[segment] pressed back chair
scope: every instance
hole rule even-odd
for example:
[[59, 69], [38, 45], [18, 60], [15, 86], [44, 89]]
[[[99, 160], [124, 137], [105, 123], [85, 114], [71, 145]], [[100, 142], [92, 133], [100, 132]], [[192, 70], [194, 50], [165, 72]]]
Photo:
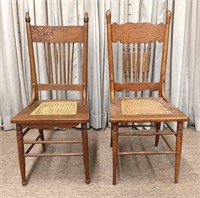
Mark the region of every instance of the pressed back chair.
[[[166, 14], [166, 23], [161, 23], [157, 25], [148, 23], [127, 23], [123, 24], [111, 23], [111, 11], [106, 11], [107, 26], [108, 48], [109, 76], [110, 80], [110, 96], [111, 100], [110, 111], [111, 133], [111, 144], [113, 155], [113, 184], [116, 185], [116, 176], [118, 156], [129, 155], [143, 155], [166, 154], [171, 154], [175, 155], [175, 170], [174, 183], [178, 182], [179, 167], [180, 163], [182, 142], [183, 122], [188, 120], [187, 116], [168, 101], [165, 92], [165, 80], [169, 33], [170, 25], [171, 13], [169, 10]], [[155, 146], [158, 146], [160, 135], [169, 146], [169, 150], [146, 150], [134, 152], [119, 152], [119, 136], [155, 136]], [[152, 64], [153, 49], [154, 45], [159, 43], [163, 46], [160, 68], [156, 71], [160, 71], [160, 78], [158, 81], [152, 82], [152, 76], [150, 76], [150, 70], [152, 70]], [[117, 52], [121, 52], [122, 79], [119, 83], [116, 79], [116, 70], [120, 70], [120, 64], [115, 65], [114, 58], [114, 49], [116, 42], [120, 50]], [[175, 145], [175, 149], [171, 147], [164, 136], [165, 135], [172, 135], [176, 137]], [[177, 130], [174, 131], [170, 126], [169, 122], [177, 122]], [[169, 129], [161, 131], [160, 128], [161, 123], [166, 123]], [[125, 131], [120, 129], [122, 127], [130, 127], [136, 130], [129, 130]], [[151, 97], [145, 97], [147, 89], [149, 92]], [[122, 92], [121, 97], [117, 97], [117, 92]], [[143, 130], [137, 131], [138, 127], [142, 127]], [[157, 91], [158, 97], [154, 96]]]
[[[26, 13], [26, 23], [28, 43], [31, 75], [32, 99], [28, 106], [12, 118], [11, 122], [16, 124], [16, 128], [19, 162], [23, 186], [27, 184], [25, 158], [30, 157], [77, 156], [83, 156], [85, 175], [85, 182], [90, 183], [89, 172], [89, 162], [88, 145], [87, 124], [89, 121], [89, 115], [87, 101], [87, 76], [88, 42], [88, 14], [86, 13], [84, 17], [84, 26], [38, 26], [30, 24], [30, 18], [28, 13]], [[66, 128], [71, 128], [80, 124], [81, 126], [82, 140], [78, 141], [56, 140], [45, 140], [43, 129]], [[46, 145], [51, 144], [66, 144], [82, 144], [82, 152], [78, 153], [46, 153]], [[82, 73], [80, 77], [80, 83], [74, 82], [74, 69], [74, 59], [76, 51], [78, 49], [82, 57], [81, 61], [80, 70]], [[23, 138], [29, 135], [32, 128], [38, 129], [39, 134], [35, 140], [29, 140]], [[44, 65], [39, 64], [36, 58], [36, 48], [43, 54], [44, 61]], [[41, 144], [43, 149], [43, 153], [34, 153], [30, 150], [37, 144]], [[81, 96], [77, 99], [70, 99], [68, 93], [72, 91], [78, 91]], [[47, 100], [42, 100], [41, 92], [44, 92], [51, 98]], [[60, 99], [52, 99], [57, 97], [60, 96]], [[25, 148], [29, 145], [27, 149]]]

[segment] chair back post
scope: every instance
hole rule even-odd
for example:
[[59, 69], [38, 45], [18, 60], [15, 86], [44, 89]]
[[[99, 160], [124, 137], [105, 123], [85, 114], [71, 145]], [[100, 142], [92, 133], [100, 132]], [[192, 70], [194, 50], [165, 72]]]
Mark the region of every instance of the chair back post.
[[28, 41], [29, 55], [31, 71], [31, 75], [32, 91], [32, 99], [30, 104], [29, 105], [29, 106], [35, 101], [39, 99], [38, 96], [38, 92], [37, 81], [36, 72], [35, 63], [33, 47], [32, 38], [31, 28], [30, 21], [30, 17], [28, 12], [26, 12], [26, 16], [25, 19], [26, 23], [27, 37]]
[[89, 20], [88, 13], [85, 13], [84, 20], [84, 41], [83, 46], [84, 44], [83, 49], [83, 72], [82, 81], [83, 85], [82, 96], [82, 105], [85, 106], [87, 102], [87, 73], [88, 57], [88, 24]]
[[167, 99], [165, 91], [165, 85], [166, 69], [167, 57], [168, 51], [168, 47], [169, 33], [171, 17], [171, 11], [167, 11], [166, 15], [166, 19], [165, 32], [163, 46], [163, 51], [161, 70], [160, 76], [161, 90], [159, 92], [159, 96], [166, 100], [167, 102]]
[[111, 102], [113, 103], [115, 102], [115, 98], [114, 83], [114, 76], [113, 59], [112, 43], [111, 32], [111, 13], [109, 9], [106, 13], [107, 27], [107, 32], [108, 48], [108, 58], [109, 70], [110, 86], [110, 92]]

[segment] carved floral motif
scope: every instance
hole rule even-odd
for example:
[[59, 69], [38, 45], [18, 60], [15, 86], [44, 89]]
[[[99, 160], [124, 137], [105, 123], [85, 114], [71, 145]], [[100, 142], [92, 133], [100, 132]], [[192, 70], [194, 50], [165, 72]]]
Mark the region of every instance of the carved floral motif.
[[56, 42], [83, 42], [84, 38], [84, 31], [83, 26], [73, 27], [75, 26], [67, 27], [58, 27], [52, 26], [49, 28], [50, 27], [40, 26], [32, 26], [31, 28], [32, 34], [32, 38], [34, 42], [52, 42], [53, 39], [55, 43]]

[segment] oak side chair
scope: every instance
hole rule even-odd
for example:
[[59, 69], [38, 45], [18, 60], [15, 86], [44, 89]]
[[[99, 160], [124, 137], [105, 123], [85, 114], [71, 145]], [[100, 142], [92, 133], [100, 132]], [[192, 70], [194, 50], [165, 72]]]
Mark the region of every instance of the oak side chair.
[[[170, 26], [171, 12], [167, 10], [166, 17], [166, 23], [161, 23], [157, 25], [148, 23], [127, 23], [123, 24], [111, 23], [111, 13], [108, 9], [106, 13], [107, 25], [108, 51], [109, 72], [110, 84], [110, 96], [111, 100], [110, 111], [111, 133], [111, 144], [113, 156], [113, 185], [116, 185], [116, 174], [117, 170], [118, 156], [135, 155], [174, 154], [175, 156], [175, 171], [174, 182], [178, 183], [179, 168], [181, 156], [183, 129], [183, 122], [188, 120], [188, 117], [167, 100], [165, 92], [165, 80], [169, 32]], [[155, 146], [158, 146], [160, 135], [169, 148], [169, 150], [153, 149], [144, 149], [141, 151], [133, 151], [119, 152], [119, 137], [129, 136], [142, 136], [146, 137], [151, 136], [155, 136]], [[160, 67], [160, 77], [158, 81], [154, 81], [150, 76], [151, 66], [152, 68], [151, 59], [155, 42], [163, 45], [161, 65], [153, 65], [156, 67]], [[118, 57], [121, 55], [122, 69], [121, 67], [122, 74], [121, 75], [123, 80], [119, 81], [116, 80], [116, 70], [120, 70], [120, 66], [115, 64], [114, 60], [114, 48], [117, 44], [119, 48]], [[166, 138], [163, 136], [168, 135], [175, 136], [175, 148], [169, 145]], [[171, 122], [177, 122], [177, 128], [175, 132], [169, 124]], [[168, 129], [164, 130], [160, 130], [161, 123], [166, 123]], [[146, 97], [145, 94], [146, 90], [149, 90], [150, 96]], [[117, 97], [116, 93], [120, 92], [124, 94], [120, 97]], [[144, 130], [137, 130], [139, 126]], [[154, 96], [155, 93], [159, 93], [157, 97]]]
[[[19, 162], [22, 181], [22, 185], [27, 185], [25, 157], [60, 157], [83, 156], [84, 169], [85, 173], [85, 182], [90, 184], [89, 169], [89, 160], [88, 145], [87, 124], [89, 121], [89, 114], [87, 100], [87, 73], [88, 51], [88, 14], [85, 13], [83, 26], [38, 26], [30, 24], [30, 18], [28, 13], [26, 13], [26, 23], [31, 75], [32, 95], [32, 99], [28, 106], [12, 118], [11, 122], [16, 124], [16, 130], [18, 150]], [[60, 128], [71, 128], [80, 124], [81, 128], [82, 140], [78, 141], [54, 140], [45, 140], [43, 129], [49, 129], [53, 132], [51, 129]], [[82, 152], [78, 153], [51, 153], [45, 152], [48, 144], [78, 144], [82, 145]], [[78, 49], [82, 57], [81, 62], [81, 66], [80, 83], [73, 82], [74, 70], [74, 65], [75, 49]], [[43, 47], [44, 60], [43, 70], [41, 70], [41, 65], [37, 64], [35, 53], [35, 48], [41, 46]], [[80, 95], [80, 100], [70, 99], [69, 100], [68, 91], [77, 91]], [[31, 133], [31, 129], [38, 129], [38, 135], [36, 139], [32, 140], [26, 140], [29, 138], [23, 136], [27, 136]], [[30, 152], [36, 144], [41, 144], [43, 149], [42, 153]], [[41, 100], [41, 92], [45, 92], [50, 94], [50, 100]], [[63, 99], [55, 99], [55, 93], [62, 92], [64, 95]], [[46, 79], [46, 82], [40, 82], [41, 76], [37, 76], [39, 72], [45, 75], [43, 79]]]

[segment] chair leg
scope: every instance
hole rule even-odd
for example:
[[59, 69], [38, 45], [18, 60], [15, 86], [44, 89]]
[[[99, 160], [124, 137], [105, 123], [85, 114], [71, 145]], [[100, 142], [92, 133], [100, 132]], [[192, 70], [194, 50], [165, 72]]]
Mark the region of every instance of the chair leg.
[[88, 142], [87, 126], [87, 124], [86, 123], [82, 123], [81, 125], [82, 131], [82, 138], [83, 154], [84, 167], [85, 171], [85, 183], [88, 184], [90, 183], [89, 168], [89, 157]]
[[[155, 146], [158, 146], [159, 140], [160, 135], [156, 135], [155, 140]], [[159, 132], [161, 123], [155, 123], [156, 125], [156, 132]]]
[[112, 124], [113, 126], [112, 131], [113, 139], [112, 144], [113, 142], [113, 148], [112, 146], [113, 150], [113, 185], [116, 185], [116, 173], [117, 169], [118, 155], [118, 137], [119, 139], [118, 128], [119, 128], [118, 123]]
[[110, 135], [111, 133], [110, 142], [110, 147], [114, 146], [113, 145], [113, 141], [112, 143], [113, 140], [112, 135], [113, 126], [111, 122], [111, 131]]
[[[43, 129], [39, 129], [39, 132], [41, 140], [44, 141], [44, 136]], [[43, 142], [42, 144], [43, 152], [47, 151], [46, 150], [46, 146]]]
[[175, 174], [174, 183], [178, 183], [179, 170], [180, 166], [181, 153], [182, 147], [183, 131], [183, 122], [178, 122], [177, 131], [178, 132], [176, 136], [176, 149], [175, 164]]
[[18, 154], [19, 162], [20, 170], [21, 174], [22, 184], [23, 185], [25, 186], [27, 183], [26, 177], [25, 162], [24, 149], [23, 138], [23, 134], [21, 125], [17, 124], [16, 127], [17, 144], [18, 148]]
[[133, 121], [132, 125], [132, 129], [134, 129], [135, 128], [134, 123]]

